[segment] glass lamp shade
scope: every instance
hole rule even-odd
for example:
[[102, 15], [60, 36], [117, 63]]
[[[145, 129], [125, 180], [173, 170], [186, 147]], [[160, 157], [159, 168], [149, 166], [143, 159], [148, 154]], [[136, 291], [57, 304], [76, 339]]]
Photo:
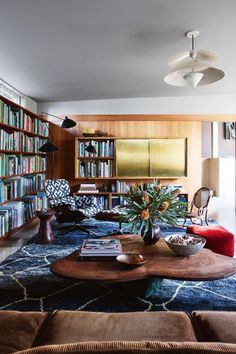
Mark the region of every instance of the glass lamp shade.
[[183, 76], [183, 77], [190, 87], [195, 88], [196, 88], [200, 81], [204, 75], [203, 73], [199, 72], [192, 72], [188, 73], [184, 75]]
[[49, 141], [47, 142], [39, 148], [39, 151], [42, 152], [49, 153], [53, 152], [58, 151], [58, 147]]
[[66, 129], [71, 128], [75, 126], [76, 126], [77, 123], [71, 119], [66, 116], [61, 125], [61, 128], [65, 128]]

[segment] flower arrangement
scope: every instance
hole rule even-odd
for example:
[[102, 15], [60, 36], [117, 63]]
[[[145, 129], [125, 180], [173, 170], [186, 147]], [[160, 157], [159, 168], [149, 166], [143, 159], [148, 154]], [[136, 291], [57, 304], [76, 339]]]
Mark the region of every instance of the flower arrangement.
[[175, 226], [177, 225], [177, 219], [186, 217], [187, 203], [179, 201], [177, 197], [179, 190], [173, 191], [171, 192], [168, 187], [161, 186], [157, 180], [152, 183], [144, 184], [142, 183], [131, 186], [128, 195], [125, 197], [126, 203], [122, 208], [127, 212], [123, 219], [131, 224], [131, 233], [140, 233], [142, 235], [151, 230], [152, 236], [154, 235], [156, 222], [161, 222]]

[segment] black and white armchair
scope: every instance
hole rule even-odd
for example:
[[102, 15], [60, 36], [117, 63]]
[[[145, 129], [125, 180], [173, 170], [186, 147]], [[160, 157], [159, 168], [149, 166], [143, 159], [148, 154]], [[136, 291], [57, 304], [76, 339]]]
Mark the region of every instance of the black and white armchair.
[[46, 195], [49, 200], [49, 204], [52, 209], [56, 211], [56, 218], [57, 222], [62, 223], [71, 222], [75, 221], [75, 225], [69, 228], [64, 234], [69, 232], [77, 228], [85, 232], [90, 234], [94, 234], [93, 232], [84, 227], [80, 224], [83, 219], [89, 218], [94, 216], [103, 209], [101, 205], [94, 204], [94, 196], [86, 196], [84, 195], [73, 198], [70, 194], [70, 186], [67, 180], [63, 179], [49, 179], [44, 181], [45, 191]]

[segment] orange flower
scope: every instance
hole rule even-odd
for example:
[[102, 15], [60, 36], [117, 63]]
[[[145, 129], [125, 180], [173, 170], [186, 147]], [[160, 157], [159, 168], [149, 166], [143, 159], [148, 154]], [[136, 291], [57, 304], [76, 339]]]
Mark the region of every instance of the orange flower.
[[142, 210], [140, 214], [141, 219], [144, 220], [148, 220], [150, 218], [150, 214], [148, 210]]
[[170, 204], [169, 203], [168, 201], [164, 201], [158, 210], [162, 212], [168, 209]]
[[150, 204], [150, 200], [149, 196], [147, 192], [143, 192], [143, 199], [148, 206]]

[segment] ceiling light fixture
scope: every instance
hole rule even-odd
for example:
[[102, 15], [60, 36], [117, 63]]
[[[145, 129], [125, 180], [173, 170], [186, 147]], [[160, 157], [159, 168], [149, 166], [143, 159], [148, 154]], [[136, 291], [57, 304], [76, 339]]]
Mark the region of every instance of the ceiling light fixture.
[[190, 51], [181, 52], [177, 53], [170, 57], [168, 61], [168, 65], [174, 70], [165, 76], [164, 81], [168, 84], [175, 86], [196, 88], [197, 86], [201, 86], [210, 84], [222, 79], [226, 75], [223, 71], [212, 66], [219, 61], [219, 55], [215, 52], [203, 50], [195, 51], [194, 40], [199, 35], [199, 31], [191, 31], [186, 33], [186, 37], [192, 40], [192, 46]]
[[47, 115], [63, 120], [62, 125], [61, 123], [61, 128], [69, 129], [70, 128], [75, 127], [77, 123], [73, 120], [69, 118], [66, 115], [65, 118], [62, 118], [58, 116], [56, 116], [52, 114], [50, 114], [46, 112], [41, 112], [41, 115]]

